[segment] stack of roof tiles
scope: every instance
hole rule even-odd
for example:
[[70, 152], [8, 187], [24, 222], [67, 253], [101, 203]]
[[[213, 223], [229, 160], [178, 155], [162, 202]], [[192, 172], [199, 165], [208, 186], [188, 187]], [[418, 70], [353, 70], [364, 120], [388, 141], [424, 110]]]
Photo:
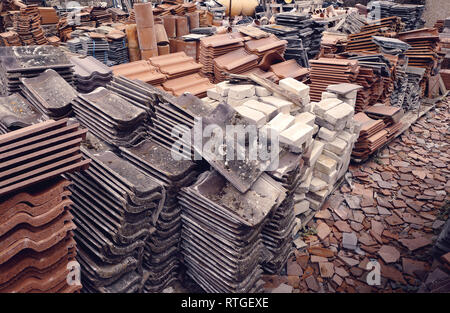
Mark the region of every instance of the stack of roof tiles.
[[98, 26], [105, 23], [111, 23], [112, 21], [112, 16], [111, 12], [109, 12], [107, 8], [97, 7], [93, 7], [90, 13], [91, 17], [92, 20], [96, 21], [97, 25]]
[[85, 126], [89, 129], [91, 133], [112, 145], [119, 146], [127, 146], [135, 144], [147, 135], [147, 128], [146, 121], [148, 116], [146, 111], [134, 105], [113, 92], [100, 86], [91, 93], [81, 94], [74, 100], [73, 107], [76, 118]]
[[154, 88], [150, 85], [138, 80], [131, 80], [125, 77], [117, 76], [112, 79], [110, 83], [105, 87], [110, 90], [111, 90], [129, 102], [133, 104], [137, 107], [141, 108], [147, 111], [149, 123], [154, 115], [154, 101], [156, 101], [154, 91], [159, 89]]
[[161, 73], [166, 75], [168, 79], [171, 79], [185, 76], [199, 72], [203, 66], [195, 62], [195, 60], [191, 57], [187, 56], [185, 52], [179, 52], [175, 53], [153, 57], [149, 59], [150, 64], [158, 68]]
[[21, 44], [20, 38], [17, 32], [13, 31], [7, 31], [9, 32], [0, 33], [0, 45], [5, 46], [20, 46]]
[[15, 130], [26, 127], [44, 120], [41, 114], [32, 106], [30, 102], [18, 93], [13, 94], [5, 97], [0, 97], [0, 134], [6, 133]]
[[124, 158], [139, 169], [144, 174], [150, 176], [163, 185], [166, 191], [166, 195], [161, 206], [159, 207], [157, 219], [153, 220], [154, 224], [155, 230], [148, 238], [145, 245], [143, 262], [144, 272], [143, 289], [147, 292], [160, 292], [175, 280], [178, 272], [179, 265], [179, 246], [181, 231], [181, 220], [180, 218], [181, 210], [177, 199], [178, 191], [183, 187], [191, 184], [198, 174], [198, 166], [190, 160], [175, 160], [172, 156], [172, 151], [151, 140], [146, 140], [136, 146], [128, 148], [121, 148], [121, 152]]
[[7, 95], [20, 91], [20, 78], [28, 78], [37, 76], [48, 69], [53, 69], [70, 84], [73, 80], [73, 65], [61, 49], [51, 46], [27, 46], [25, 47], [0, 47], [0, 94]]
[[36, 77], [30, 78], [21, 78], [22, 86], [22, 93], [38, 111], [48, 119], [59, 119], [68, 116], [72, 113], [72, 106], [78, 95], [74, 88], [61, 77], [56, 71], [49, 69]]
[[134, 10], [136, 18], [137, 33], [141, 52], [142, 59], [146, 60], [151, 57], [159, 55], [158, 54], [156, 36], [154, 25], [153, 11], [152, 7], [152, 3], [136, 3], [134, 6]]
[[272, 255], [263, 264], [263, 269], [267, 272], [272, 274], [281, 272], [288, 259], [292, 254], [292, 242], [293, 230], [297, 223], [294, 212], [294, 193], [300, 183], [301, 178], [304, 176], [306, 168], [303, 165], [302, 154], [297, 154], [287, 151], [283, 151], [279, 159], [279, 166], [277, 170], [269, 172], [268, 173], [273, 179], [281, 183], [286, 191], [286, 197], [279, 207], [275, 210], [273, 215], [264, 226], [262, 233], [264, 245]]
[[166, 75], [159, 72], [158, 68], [150, 64], [150, 62], [145, 60], [142, 60], [114, 66], [111, 68], [115, 76], [122, 76], [132, 80], [139, 80], [152, 85], [159, 85], [166, 80]]
[[106, 35], [108, 42], [109, 46], [108, 55], [108, 61], [115, 65], [119, 64], [128, 63], [129, 61], [128, 49], [125, 34], [121, 32], [115, 33]]
[[119, 8], [109, 8], [108, 11], [111, 15], [111, 17], [114, 22], [125, 23], [127, 20], [128, 16], [126, 12]]
[[321, 49], [320, 56], [323, 57], [328, 57], [332, 55], [341, 53], [345, 51], [345, 45], [347, 41], [347, 35], [339, 33], [325, 32], [324, 32], [322, 37], [321, 44]]
[[167, 91], [171, 93], [176, 96], [179, 96], [187, 92], [192, 94], [200, 98], [206, 97], [206, 91], [214, 86], [214, 85], [210, 83], [209, 79], [202, 76], [198, 73], [194, 73], [186, 76], [173, 79], [167, 81], [162, 83], [162, 87]]
[[75, 232], [78, 249], [78, 260], [81, 266], [83, 286], [86, 292], [120, 293], [141, 291], [143, 282], [143, 263], [144, 249], [150, 235], [155, 231], [156, 223], [159, 219], [164, 193], [162, 185], [150, 176], [138, 170], [138, 168], [112, 152], [106, 144], [89, 135], [86, 145], [82, 148], [83, 153], [92, 159], [91, 167], [84, 172], [69, 175], [74, 184], [70, 188], [72, 194], [74, 221], [77, 227]]
[[41, 18], [41, 24], [44, 25], [53, 24], [57, 24], [59, 20], [59, 18], [56, 9], [52, 7], [40, 7], [38, 8]]
[[80, 39], [81, 38], [74, 38], [67, 41], [67, 46], [69, 50], [73, 53], [79, 53], [81, 54], [82, 47], [82, 43]]
[[359, 12], [352, 11], [345, 16], [341, 25], [338, 25], [332, 29], [344, 33], [349, 34], [356, 33], [360, 32], [362, 27], [368, 24], [365, 16], [359, 14]]
[[417, 67], [408, 66], [406, 69], [406, 74], [408, 78], [408, 84], [405, 93], [405, 99], [402, 107], [407, 111], [415, 109], [419, 109], [418, 108], [420, 104], [420, 100], [422, 97], [426, 88], [423, 83], [423, 79], [425, 75], [426, 71], [425, 69]]
[[326, 90], [327, 86], [331, 84], [344, 83], [352, 83], [356, 81], [359, 70], [358, 61], [354, 60], [342, 59], [320, 58], [317, 60], [311, 60], [310, 63], [311, 67], [310, 74], [311, 85], [310, 86], [310, 96], [312, 101], [319, 101], [321, 98], [322, 92]]
[[394, 56], [387, 57], [387, 55], [375, 54], [361, 52], [354, 56], [349, 58], [353, 60], [357, 60], [360, 67], [356, 82], [356, 83], [364, 88], [358, 92], [357, 99], [355, 106], [355, 112], [360, 112], [365, 110], [365, 108], [376, 103], [386, 101], [392, 92], [394, 76], [396, 78], [396, 62], [398, 62], [398, 57]]
[[30, 185], [56, 176], [67, 171], [79, 169], [89, 163], [79, 154], [79, 146], [81, 141], [84, 137], [87, 130], [79, 130], [77, 123], [68, 125], [68, 119], [64, 119], [57, 121], [50, 120], [24, 128], [2, 135], [0, 143], [2, 144], [0, 156], [1, 161], [0, 195], [5, 194]]
[[113, 77], [112, 70], [108, 67], [93, 57], [89, 56], [85, 57], [74, 57], [76, 56], [70, 58], [70, 60], [74, 65], [74, 75], [75, 85], [78, 91], [84, 93], [88, 93], [93, 91], [97, 88], [106, 86], [110, 82]]
[[216, 172], [206, 172], [200, 176], [196, 183], [189, 187], [183, 188], [179, 198], [182, 208], [182, 251], [187, 269], [187, 274], [207, 292], [261, 292], [262, 284], [260, 279], [262, 272], [260, 263], [264, 260], [263, 244], [261, 232], [269, 214], [285, 199], [285, 190], [275, 181], [266, 174], [262, 175], [246, 193], [240, 192]]
[[359, 137], [352, 152], [352, 157], [356, 159], [363, 160], [367, 158], [371, 154], [377, 150], [394, 137], [403, 125], [401, 120], [404, 114], [403, 108], [388, 106], [378, 105], [376, 106], [372, 106], [366, 109], [365, 112], [361, 112], [355, 115], [354, 119], [361, 126]]
[[280, 79], [282, 79], [290, 77], [300, 81], [304, 81], [309, 79], [309, 72], [310, 72], [308, 68], [301, 67], [296, 61], [291, 59], [286, 61], [271, 65], [269, 69]]
[[214, 76], [214, 60], [218, 57], [227, 53], [235, 50], [244, 46], [244, 40], [242, 34], [238, 32], [234, 33], [231, 33], [214, 35], [209, 37], [205, 37], [200, 39], [200, 52], [199, 61], [203, 66], [201, 72], [212, 80]]
[[[67, 186], [71, 183], [63, 179], [51, 179], [44, 184], [40, 184], [6, 195], [0, 195], [0, 293], [68, 293], [80, 291], [81, 287], [79, 282], [68, 283], [69, 271], [76, 255], [76, 246], [73, 236], [74, 224], [72, 220], [72, 216], [69, 211], [71, 202], [68, 196]], [[0, 136], [0, 142], [4, 139], [7, 135]]]
[[401, 128], [402, 124], [401, 120], [404, 114], [403, 108], [397, 108], [397, 107], [377, 105], [378, 106], [372, 106], [366, 109], [365, 112], [368, 117], [375, 119], [382, 119], [386, 126], [385, 130], [387, 131], [387, 139], [390, 140], [397, 132]]
[[[312, 19], [311, 15], [297, 12], [285, 12], [275, 15], [276, 24], [293, 28], [297, 30], [296, 37], [302, 40], [302, 45], [306, 48], [307, 52], [308, 58], [312, 59], [316, 57], [320, 50], [320, 42], [325, 26], [321, 23]], [[289, 59], [293, 58], [297, 59], [301, 51], [296, 51], [300, 46], [296, 42], [292, 42], [292, 45], [288, 45], [286, 56]]]
[[412, 47], [406, 51], [405, 54], [408, 58], [408, 66], [424, 68], [425, 72], [421, 83], [423, 92], [425, 92], [429, 77], [433, 74], [434, 69], [437, 67], [438, 59], [437, 50], [438, 52], [439, 35], [436, 29], [432, 28], [422, 28], [424, 29], [419, 29], [401, 33], [399, 35], [399, 39], [409, 44]]
[[362, 112], [358, 112], [354, 117], [355, 122], [361, 125], [360, 132], [358, 139], [352, 152], [352, 157], [358, 159], [364, 159], [381, 147], [387, 140], [388, 132], [385, 130], [386, 126], [383, 120], [377, 119], [379, 120], [372, 119]]
[[391, 106], [402, 107], [406, 97], [406, 91], [408, 87], [408, 74], [406, 73], [407, 65], [407, 58], [400, 59], [395, 66], [395, 75], [394, 88], [389, 98]]
[[101, 34], [97, 33], [91, 33], [86, 36], [82, 36], [79, 38], [81, 43], [81, 50], [78, 52], [84, 55], [92, 56], [106, 64], [108, 59], [109, 46], [105, 36]]
[[[308, 67], [308, 52], [310, 49], [303, 44], [303, 39], [300, 38], [298, 34], [298, 29], [291, 25], [292, 27], [276, 24], [270, 24], [268, 25], [260, 26], [261, 29], [268, 33], [274, 34], [278, 38], [281, 40], [286, 40], [287, 42], [286, 50], [284, 55], [286, 59], [295, 59], [301, 66]], [[306, 34], [309, 34], [308, 29]]]
[[369, 14], [368, 15], [372, 20], [377, 19], [396, 16], [400, 18], [405, 25], [405, 30], [410, 30], [424, 27], [425, 21], [421, 18], [425, 8], [425, 5], [403, 4], [398, 4], [394, 2], [386, 1], [371, 1], [368, 5]]
[[[72, 203], [68, 197], [70, 193], [67, 189], [69, 182], [59, 177], [60, 174], [78, 170], [87, 167], [89, 160], [84, 160], [80, 153], [80, 143], [87, 130], [78, 130], [78, 124], [70, 123], [66, 119], [58, 121], [46, 121], [16, 130], [0, 136], [0, 270], [0, 292], [19, 292], [23, 293], [34, 292], [61, 292], [66, 293], [80, 291], [81, 285], [76, 280], [70, 281], [71, 270], [76, 270], [76, 265], [72, 263], [76, 255], [76, 248], [72, 232], [75, 228], [69, 209]], [[21, 121], [37, 122], [37, 119], [30, 116], [26, 117], [18, 116]]]
[[14, 29], [19, 35], [23, 45], [42, 45], [47, 43], [47, 40], [44, 35], [44, 32], [41, 26], [41, 18], [38, 7], [34, 5], [32, 5], [20, 9], [20, 13], [15, 16], [14, 25]]
[[258, 39], [252, 39], [245, 42], [245, 49], [250, 52], [258, 56], [260, 61], [264, 55], [268, 53], [275, 52], [283, 56], [286, 49], [287, 41], [278, 39], [275, 35], [270, 35], [266, 37]]
[[398, 17], [393, 16], [373, 21], [369, 24], [362, 27], [360, 32], [348, 35], [348, 42], [346, 46], [346, 51], [370, 51], [379, 52], [380, 49], [378, 45], [376, 45], [371, 36], [386, 36], [390, 37], [403, 29], [403, 25]]
[[391, 16], [397, 16], [401, 18], [403, 23], [405, 23], [405, 30], [411, 30], [421, 28], [426, 24], [422, 17], [425, 7], [424, 5], [400, 4], [398, 4], [390, 8], [390, 12]]
[[244, 73], [249, 71], [257, 67], [258, 63], [258, 55], [251, 52], [243, 48], [240, 48], [236, 50], [223, 55], [218, 57], [214, 59], [214, 82], [217, 83], [221, 82], [227, 79], [226, 75], [227, 73], [238, 74]]
[[64, 43], [66, 41], [71, 37], [69, 35], [72, 31], [72, 27], [68, 22], [67, 17], [63, 17], [61, 18], [60, 18], [58, 23], [57, 25], [57, 29], [58, 35]]

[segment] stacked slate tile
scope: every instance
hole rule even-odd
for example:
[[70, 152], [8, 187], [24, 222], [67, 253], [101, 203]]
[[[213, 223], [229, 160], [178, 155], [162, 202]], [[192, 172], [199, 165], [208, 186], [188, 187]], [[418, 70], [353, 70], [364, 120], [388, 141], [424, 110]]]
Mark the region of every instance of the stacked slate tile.
[[48, 69], [53, 69], [70, 84], [73, 80], [73, 65], [61, 49], [51, 46], [24, 46], [20, 47], [0, 47], [0, 95], [8, 95], [21, 90], [20, 78], [28, 78], [35, 77], [42, 73]]
[[48, 119], [60, 119], [69, 116], [72, 112], [72, 106], [78, 95], [74, 88], [53, 69], [48, 69], [37, 77], [29, 78], [21, 78], [22, 86], [22, 93], [33, 106], [44, 116]]
[[116, 146], [129, 146], [135, 144], [147, 135], [147, 125], [146, 127], [147, 114], [145, 110], [135, 106], [113, 92], [102, 87], [100, 87], [90, 93], [86, 94], [79, 94], [79, 97], [73, 102], [73, 107], [76, 118], [96, 136], [110, 144]]
[[67, 46], [70, 51], [74, 53], [77, 53], [82, 50], [82, 43], [80, 39], [81, 38], [74, 38], [67, 41]]
[[390, 17], [392, 16], [390, 12], [391, 8], [397, 3], [390, 1], [371, 1], [370, 3], [369, 1], [367, 8], [369, 12], [368, 13], [368, 17], [372, 20], [378, 20], [383, 18]]
[[135, 146], [128, 148], [121, 148], [122, 156], [138, 168], [143, 173], [152, 177], [164, 186], [166, 193], [164, 201], [155, 224], [155, 231], [151, 234], [146, 242], [143, 261], [144, 271], [143, 290], [146, 292], [160, 292], [168, 286], [177, 278], [178, 270], [180, 265], [179, 260], [180, 256], [179, 247], [181, 232], [181, 210], [177, 198], [180, 188], [191, 184], [198, 175], [199, 169], [197, 165], [189, 160], [176, 160], [173, 158], [172, 151], [151, 140], [146, 140]]
[[275, 34], [279, 39], [287, 40], [288, 42], [286, 50], [284, 55], [285, 59], [295, 59], [300, 65], [304, 67], [308, 67], [308, 53], [309, 49], [303, 44], [303, 40], [298, 36], [298, 31], [296, 28], [279, 25], [275, 24], [276, 25], [268, 25], [262, 26], [260, 28], [269, 33]]
[[92, 56], [100, 61], [105, 64], [107, 63], [108, 59], [109, 44], [104, 35], [99, 34], [95, 33], [89, 33], [89, 36], [80, 36], [80, 40], [82, 48], [79, 52], [84, 55]]
[[373, 20], [376, 20], [389, 17], [395, 16], [400, 17], [403, 23], [405, 23], [405, 31], [423, 28], [425, 23], [422, 17], [425, 7], [424, 5], [404, 4], [398, 4], [394, 2], [386, 1], [373, 1], [368, 4], [368, 8], [369, 12], [368, 17]]
[[265, 247], [270, 251], [271, 255], [263, 264], [263, 268], [266, 272], [271, 274], [280, 273], [287, 261], [293, 252], [292, 245], [293, 241], [294, 229], [296, 225], [299, 230], [301, 225], [301, 220], [295, 217], [294, 204], [294, 199], [295, 191], [300, 184], [301, 179], [304, 175], [305, 167], [303, 167], [304, 162], [302, 158], [302, 154], [297, 154], [287, 151], [282, 151], [279, 160], [279, 165], [278, 169], [267, 173], [274, 179], [280, 183], [286, 191], [286, 197], [280, 206], [276, 209], [274, 214], [263, 228], [262, 234]]
[[216, 171], [203, 173], [194, 185], [182, 189], [179, 198], [182, 208], [182, 251], [188, 275], [207, 292], [262, 292], [261, 274], [262, 270], [260, 263], [266, 259], [267, 255], [263, 243], [261, 231], [269, 216], [281, 203], [285, 197], [285, 190], [275, 181], [266, 174], [262, 175], [246, 193], [241, 193]]
[[406, 73], [408, 77], [408, 86], [406, 92], [405, 99], [403, 103], [403, 110], [407, 111], [415, 109], [418, 109], [423, 92], [422, 88], [420, 83], [425, 73], [425, 69], [423, 68], [408, 66], [406, 69]]
[[141, 292], [142, 288], [144, 247], [149, 237], [155, 230], [155, 226], [159, 216], [164, 197], [164, 190], [161, 184], [148, 175], [140, 171], [129, 162], [113, 153], [107, 145], [93, 136], [89, 136], [82, 150], [84, 154], [92, 159], [91, 167], [84, 172], [68, 175], [74, 184], [69, 187], [72, 194], [74, 221], [77, 227], [75, 233], [78, 249], [77, 259], [81, 266], [81, 274], [84, 292], [121, 293]]
[[78, 91], [84, 93], [88, 93], [93, 91], [99, 87], [104, 87], [111, 81], [113, 77], [112, 70], [104, 64], [91, 56], [85, 57], [71, 57], [70, 60], [74, 65], [74, 79], [75, 85]]
[[148, 84], [138, 80], [132, 80], [122, 76], [115, 76], [111, 81], [106, 87], [108, 89], [114, 92], [121, 97], [136, 106], [147, 111], [149, 118], [150, 122], [153, 115], [154, 117], [154, 104], [158, 99], [157, 95], [163, 92], [162, 91]]
[[391, 7], [390, 12], [391, 16], [397, 16], [401, 18], [403, 23], [405, 23], [405, 31], [424, 28], [425, 22], [422, 17], [425, 7], [424, 5], [400, 4]]
[[[297, 29], [297, 38], [301, 39], [303, 47], [306, 47], [309, 60], [313, 58], [319, 53], [320, 49], [320, 42], [322, 33], [325, 29], [325, 25], [313, 20], [309, 14], [294, 12], [286, 12], [284, 13], [280, 13], [275, 16], [276, 24], [286, 26]], [[294, 54], [295, 50], [291, 50], [288, 52], [289, 49], [299, 49], [296, 42], [291, 42], [291, 45], [288, 44], [288, 50], [285, 52], [288, 54]], [[299, 53], [301, 52], [297, 51]]]
[[405, 42], [395, 38], [391, 38], [379, 36], [372, 36], [372, 39], [374, 43], [380, 47], [382, 53], [387, 54], [395, 55], [404, 54], [407, 50], [411, 48], [411, 46]]
[[129, 63], [128, 49], [125, 35], [119, 35], [113, 34], [115, 35], [107, 35], [109, 45], [108, 54], [108, 60], [110, 65], [116, 65], [125, 63]]

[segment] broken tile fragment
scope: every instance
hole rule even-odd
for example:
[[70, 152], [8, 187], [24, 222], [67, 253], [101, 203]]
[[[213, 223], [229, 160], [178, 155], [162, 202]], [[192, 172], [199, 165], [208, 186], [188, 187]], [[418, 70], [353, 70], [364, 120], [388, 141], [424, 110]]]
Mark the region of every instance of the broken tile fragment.
[[400, 257], [400, 253], [395, 247], [387, 245], [383, 245], [378, 252], [378, 253], [386, 263], [392, 263], [397, 262]]

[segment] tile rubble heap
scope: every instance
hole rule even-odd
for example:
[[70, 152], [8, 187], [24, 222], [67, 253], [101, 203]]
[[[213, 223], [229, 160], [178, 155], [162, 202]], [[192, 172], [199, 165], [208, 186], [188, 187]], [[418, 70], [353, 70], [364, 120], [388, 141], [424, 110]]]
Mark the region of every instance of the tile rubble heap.
[[0, 136], [0, 156], [1, 164], [0, 175], [1, 179], [0, 186], [0, 270], [0, 292], [58, 292], [67, 293], [80, 291], [81, 287], [80, 282], [69, 283], [68, 278], [71, 264], [77, 254], [73, 231], [76, 227], [71, 214], [72, 203], [68, 189], [70, 182], [57, 175], [71, 171], [77, 171], [88, 166], [89, 160], [83, 158], [80, 153], [80, 143], [88, 130], [78, 130], [79, 124], [64, 119], [59, 121], [46, 121], [19, 129]]
[[[381, 151], [379, 159], [369, 161], [361, 165], [350, 165], [349, 169], [350, 179], [335, 192], [315, 214], [314, 218], [302, 235], [302, 243], [287, 264], [287, 272], [283, 275], [264, 275], [266, 292], [328, 292], [351, 293], [386, 292], [448, 292], [449, 288], [448, 280], [449, 252], [432, 250], [432, 244], [441, 230], [448, 232], [448, 227], [443, 226], [449, 217], [444, 205], [449, 199], [448, 145], [448, 134], [444, 131], [450, 118], [447, 99], [434, 111], [422, 118], [406, 132]], [[373, 267], [368, 263], [375, 259], [381, 267], [381, 281], [379, 285], [370, 286], [367, 282], [367, 276]], [[431, 252], [436, 253], [434, 259]]]

